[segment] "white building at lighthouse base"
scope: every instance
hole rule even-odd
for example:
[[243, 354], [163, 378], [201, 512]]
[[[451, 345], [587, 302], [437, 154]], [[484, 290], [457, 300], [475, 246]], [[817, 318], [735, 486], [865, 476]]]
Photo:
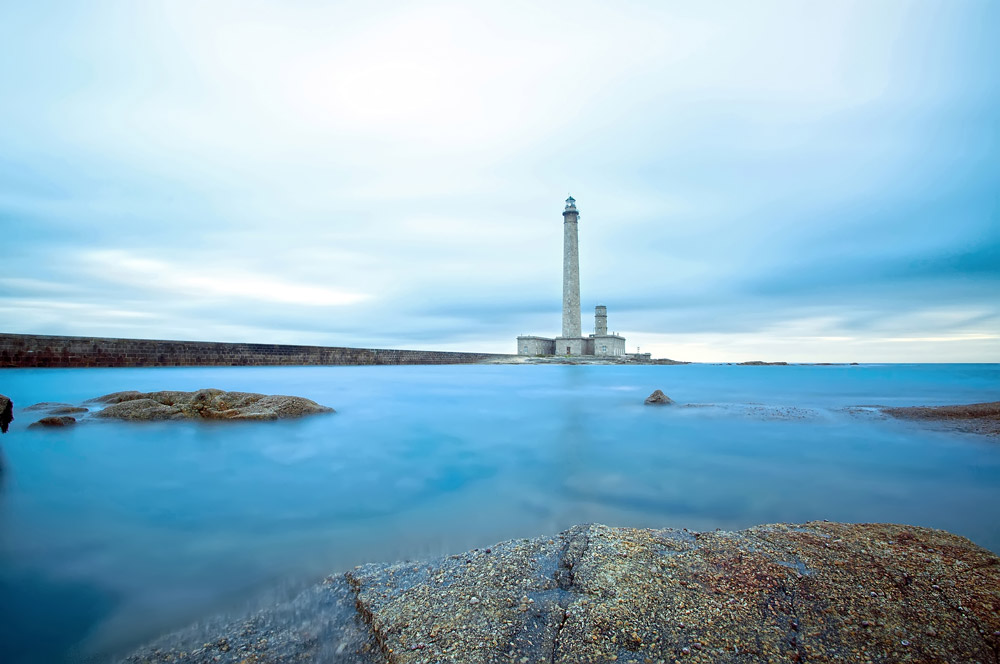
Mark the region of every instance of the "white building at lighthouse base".
[[528, 356], [545, 356], [560, 355], [579, 356], [624, 357], [626, 353], [625, 338], [616, 334], [608, 334], [606, 328], [606, 306], [597, 306], [595, 317], [595, 333], [586, 337], [576, 338], [560, 337], [552, 338], [530, 335], [517, 336], [517, 354]]

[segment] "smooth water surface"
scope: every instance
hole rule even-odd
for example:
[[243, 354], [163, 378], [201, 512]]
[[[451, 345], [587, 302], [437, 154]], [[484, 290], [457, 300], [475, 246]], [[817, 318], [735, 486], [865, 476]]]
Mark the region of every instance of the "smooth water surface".
[[[932, 405], [1000, 400], [1000, 365], [904, 365], [753, 367], [691, 365], [683, 366], [511, 366], [0, 370], [0, 392], [15, 399], [15, 423], [1, 440], [4, 469], [0, 478], [0, 660], [10, 663], [105, 658], [214, 611], [243, 609], [359, 563], [436, 556], [503, 540], [554, 533], [581, 521], [634, 526], [736, 529], [759, 523], [816, 519], [901, 522], [948, 529], [1000, 553], [1000, 440], [935, 430], [906, 422], [860, 418], [837, 410], [850, 405]], [[337, 409], [337, 413], [281, 422], [85, 422], [66, 430], [27, 430], [27, 424], [43, 415], [22, 410], [36, 401], [78, 402], [116, 390], [192, 390], [205, 387], [305, 396]], [[712, 404], [705, 407], [645, 407], [642, 399], [658, 387], [682, 404]]]

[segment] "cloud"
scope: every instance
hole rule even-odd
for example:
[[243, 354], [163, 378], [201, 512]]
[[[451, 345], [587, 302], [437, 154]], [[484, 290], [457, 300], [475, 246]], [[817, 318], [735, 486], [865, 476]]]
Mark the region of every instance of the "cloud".
[[83, 253], [80, 258], [90, 279], [105, 280], [154, 293], [160, 297], [165, 293], [178, 298], [194, 297], [209, 300], [231, 298], [269, 303], [279, 303], [313, 307], [333, 307], [357, 303], [369, 298], [368, 294], [286, 281], [266, 274], [241, 272], [230, 268], [220, 269], [193, 264], [175, 264], [114, 250], [96, 250]]
[[40, 2], [0, 6], [0, 86], [0, 226], [7, 248], [0, 264], [0, 309], [5, 331], [46, 332], [510, 351], [517, 333], [555, 334], [559, 327], [562, 199], [570, 192], [579, 200], [584, 321], [595, 303], [608, 304], [611, 324], [636, 344], [676, 357], [791, 356], [824, 360], [847, 349], [867, 358], [1000, 360], [997, 349], [1000, 188], [1000, 88], [991, 65], [1000, 55], [991, 31], [1000, 10], [988, 4], [922, 3], [919, 7], [858, 2], [690, 5], [637, 2], [535, 4], [516, 1], [488, 7], [451, 2], [392, 2], [379, 8], [339, 4], [116, 2], [53, 9]]

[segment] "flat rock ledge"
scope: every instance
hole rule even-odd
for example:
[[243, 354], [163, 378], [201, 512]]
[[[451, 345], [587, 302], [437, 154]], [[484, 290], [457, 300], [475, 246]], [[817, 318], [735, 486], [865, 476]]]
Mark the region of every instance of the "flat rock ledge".
[[430, 561], [364, 565], [307, 590], [293, 600], [233, 623], [220, 619], [168, 636], [128, 657], [125, 662], [376, 662], [380, 663], [695, 662], [998, 662], [1000, 658], [1000, 557], [960, 537], [942, 531], [900, 525], [815, 523], [764, 525], [737, 532], [697, 532], [616, 528], [599, 525], [576, 526], [556, 536], [504, 542], [493, 547]]
[[241, 392], [230, 392], [209, 388], [192, 392], [174, 391], [164, 391], [145, 393], [134, 391], [118, 392], [102, 396], [90, 401], [109, 405], [95, 413], [94, 417], [127, 420], [165, 420], [188, 419], [239, 420], [273, 420], [322, 413], [331, 413], [335, 410], [302, 397]]
[[881, 407], [881, 412], [899, 419], [918, 420], [957, 430], [995, 436], [1000, 436], [1000, 401], [982, 403], [944, 406], [890, 407]]

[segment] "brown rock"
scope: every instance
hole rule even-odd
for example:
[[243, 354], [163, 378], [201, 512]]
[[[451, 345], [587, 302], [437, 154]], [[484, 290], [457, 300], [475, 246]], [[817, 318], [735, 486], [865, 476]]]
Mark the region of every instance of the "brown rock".
[[662, 390], [656, 389], [650, 396], [646, 398], [645, 403], [647, 405], [669, 405], [675, 402], [661, 391]]
[[77, 420], [70, 416], [47, 416], [31, 424], [28, 428], [53, 428], [70, 426], [75, 424]]

